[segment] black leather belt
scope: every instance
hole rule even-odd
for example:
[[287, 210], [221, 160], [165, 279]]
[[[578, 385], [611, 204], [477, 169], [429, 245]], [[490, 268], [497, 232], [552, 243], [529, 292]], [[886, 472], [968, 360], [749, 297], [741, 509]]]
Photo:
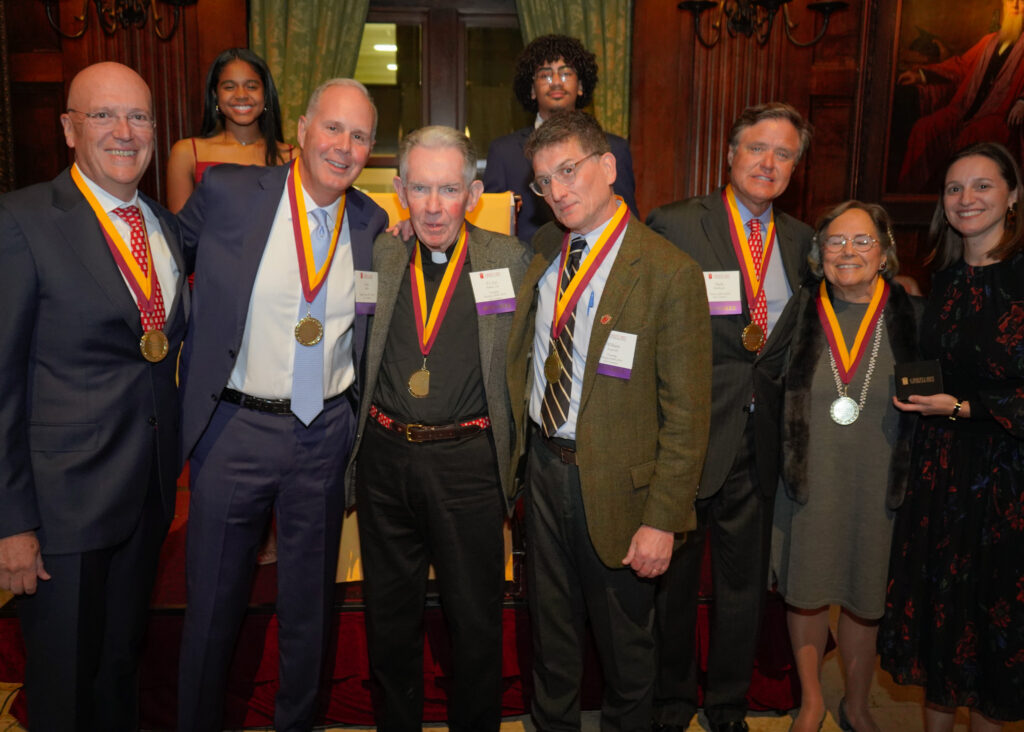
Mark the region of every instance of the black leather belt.
[[575, 441], [561, 438], [550, 438], [544, 435], [541, 427], [533, 427], [533, 439], [539, 440], [545, 447], [559, 458], [564, 464], [577, 465], [577, 457]]
[[[246, 394], [226, 387], [221, 394], [221, 400], [247, 409], [280, 415], [291, 414], [291, 404], [290, 399], [267, 399]], [[324, 400], [324, 406], [346, 395], [343, 393]]]

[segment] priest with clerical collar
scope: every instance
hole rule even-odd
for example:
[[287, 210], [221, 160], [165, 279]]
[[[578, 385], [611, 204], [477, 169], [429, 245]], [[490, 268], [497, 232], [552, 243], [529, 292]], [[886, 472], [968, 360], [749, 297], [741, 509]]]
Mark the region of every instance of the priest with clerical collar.
[[376, 305], [367, 348], [357, 439], [348, 473], [349, 490], [355, 490], [365, 582], [367, 634], [371, 676], [377, 686], [376, 723], [386, 729], [421, 729], [423, 621], [428, 565], [433, 565], [451, 638], [454, 677], [449, 688], [449, 724], [452, 729], [498, 730], [501, 716], [501, 604], [504, 586], [503, 524], [512, 434], [505, 377], [505, 351], [518, 287], [529, 257], [519, 240], [474, 227], [464, 220], [480, 199], [482, 184], [474, 179], [477, 157], [468, 138], [455, 129], [433, 125], [411, 133], [401, 143], [395, 188], [403, 205], [409, 209], [413, 235], [405, 240], [381, 233], [374, 245], [373, 269], [378, 279]]

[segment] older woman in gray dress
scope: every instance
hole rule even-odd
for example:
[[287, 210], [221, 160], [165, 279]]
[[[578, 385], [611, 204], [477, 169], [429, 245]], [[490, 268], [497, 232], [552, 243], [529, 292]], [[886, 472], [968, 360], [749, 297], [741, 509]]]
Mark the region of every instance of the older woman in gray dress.
[[783, 420], [783, 489], [777, 493], [772, 542], [772, 567], [779, 591], [787, 602], [787, 622], [802, 689], [802, 705], [791, 729], [802, 732], [820, 729], [826, 713], [819, 675], [828, 636], [830, 605], [839, 605], [838, 642], [846, 676], [846, 694], [838, 709], [840, 725], [845, 730], [878, 731], [868, 709], [868, 691], [873, 677], [877, 623], [883, 614], [893, 514], [902, 500], [909, 462], [909, 437], [913, 419], [893, 408], [893, 363], [916, 360], [918, 304], [892, 279], [899, 267], [889, 217], [879, 205], [848, 201], [832, 209], [819, 222], [808, 261], [813, 277], [789, 303], [795, 321], [786, 372]]

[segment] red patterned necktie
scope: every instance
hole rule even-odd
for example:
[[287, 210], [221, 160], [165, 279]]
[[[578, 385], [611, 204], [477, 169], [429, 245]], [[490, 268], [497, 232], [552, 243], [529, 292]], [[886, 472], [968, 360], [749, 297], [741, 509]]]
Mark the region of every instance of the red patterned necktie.
[[[145, 224], [141, 212], [136, 205], [118, 207], [114, 212], [130, 226], [130, 244], [132, 253], [144, 275], [148, 275], [149, 245]], [[145, 309], [144, 303], [139, 303], [141, 322], [144, 332], [163, 329], [165, 324], [165, 308], [158, 277], [154, 276], [153, 281], [153, 291], [151, 297], [151, 309]]]
[[763, 249], [763, 242], [760, 219], [752, 218], [749, 223], [750, 229], [750, 235], [748, 241], [755, 271], [761, 279], [758, 294], [755, 301], [751, 306], [752, 321], [760, 327], [763, 334], [767, 337], [768, 330], [767, 325], [767, 308], [762, 269]]

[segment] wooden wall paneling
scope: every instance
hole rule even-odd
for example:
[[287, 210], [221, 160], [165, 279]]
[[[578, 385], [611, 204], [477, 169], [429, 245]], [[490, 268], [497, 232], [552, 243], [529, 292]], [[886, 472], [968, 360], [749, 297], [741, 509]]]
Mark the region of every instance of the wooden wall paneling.
[[689, 107], [689, 87], [684, 78], [693, 72], [680, 49], [687, 18], [675, 8], [674, 3], [661, 0], [635, 0], [634, 7], [631, 69], [630, 144], [637, 187], [636, 196], [639, 211], [644, 216], [658, 205], [674, 200], [675, 171], [682, 163], [682, 151], [688, 148], [693, 138], [692, 117]]
[[[72, 159], [65, 145], [58, 119], [72, 77], [85, 66], [103, 60], [119, 61], [137, 70], [152, 88], [157, 125], [156, 155], [139, 188], [162, 201], [167, 156], [171, 145], [180, 138], [198, 132], [206, 68], [221, 49], [248, 44], [246, 0], [200, 0], [200, 4], [182, 9], [177, 33], [169, 41], [160, 40], [153, 31], [151, 17], [143, 28], [120, 29], [108, 37], [99, 27], [94, 7], [90, 6], [87, 31], [80, 39], [63, 39], [48, 24], [43, 3], [24, 1], [20, 4], [16, 20], [11, 12], [7, 17], [10, 48], [12, 98], [18, 98], [13, 123], [17, 137], [15, 168], [19, 187], [54, 177]], [[61, 0], [58, 8], [61, 27], [70, 32], [78, 27], [73, 18], [80, 10], [82, 0]], [[158, 11], [169, 19], [174, 9], [158, 1]]]

